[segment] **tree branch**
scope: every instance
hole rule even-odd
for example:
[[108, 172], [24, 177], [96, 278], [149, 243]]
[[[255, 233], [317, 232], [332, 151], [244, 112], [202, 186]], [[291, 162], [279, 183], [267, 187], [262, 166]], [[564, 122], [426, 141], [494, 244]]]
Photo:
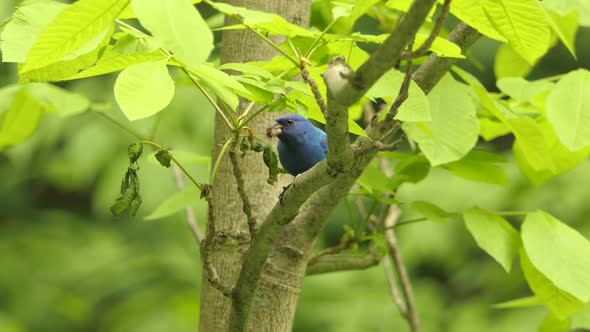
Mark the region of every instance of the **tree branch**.
[[350, 246], [354, 241], [355, 240], [351, 237], [344, 242], [340, 243], [337, 245], [332, 247], [326, 248], [320, 251], [308, 261], [308, 265], [313, 264], [323, 256], [330, 255], [334, 255], [339, 253], [349, 248]]
[[319, 257], [315, 260], [308, 263], [306, 275], [311, 275], [342, 271], [355, 270], [362, 270], [378, 265], [381, 260], [380, 256], [373, 252], [370, 252], [364, 255], [327, 255]]
[[320, 109], [324, 117], [327, 118], [328, 114], [327, 107], [319, 89], [316, 82], [311, 77], [308, 71], [304, 66], [301, 70], [301, 75], [304, 81], [309, 85], [311, 90]]
[[420, 332], [421, 330], [418, 314], [416, 307], [411, 283], [400, 252], [395, 233], [392, 228], [398, 219], [400, 212], [399, 208], [394, 205], [388, 207], [388, 211], [384, 224], [386, 228], [385, 232], [385, 236], [389, 251], [394, 263], [395, 270], [398, 276], [405, 302], [406, 308], [406, 319], [408, 320], [412, 332]]
[[257, 223], [257, 219], [253, 212], [253, 210], [247, 193], [245, 187], [244, 178], [243, 180], [242, 172], [239, 166], [238, 153], [238, 145], [240, 137], [238, 131], [236, 133], [231, 145], [229, 152], [230, 162], [231, 160], [233, 174], [236, 181], [238, 192], [240, 197], [242, 201], [242, 209], [247, 218], [247, 222], [249, 231], [251, 238], [254, 237], [256, 230]]
[[[382, 132], [384, 131], [382, 139], [387, 139], [388, 133], [395, 131], [396, 130], [389, 130], [389, 127], [392, 127], [392, 123], [394, 119], [398, 112], [399, 108], [405, 101], [408, 97], [409, 93], [409, 88], [412, 76], [412, 70], [413, 58], [410, 57], [407, 61], [405, 75], [403, 80], [398, 94], [396, 98], [392, 104], [381, 125]], [[412, 53], [414, 38], [412, 38], [408, 45], [408, 51]]]
[[[185, 208], [185, 212], [187, 223], [195, 239], [200, 246], [203, 240], [203, 234], [196, 220], [193, 208], [187, 205]], [[185, 190], [185, 185], [182, 176], [182, 172], [177, 164], [173, 164], [172, 169], [175, 180], [176, 186], [179, 191]]]
[[[230, 331], [242, 331], [246, 329], [250, 312], [263, 268], [275, 242], [283, 230], [299, 213], [300, 207], [313, 195], [309, 202], [327, 201], [329, 205], [314, 209], [315, 214], [321, 210], [321, 219], [314, 217], [313, 229], [307, 233], [312, 236], [309, 242], [313, 241], [327, 217], [340, 199], [344, 197], [362, 171], [376, 154], [377, 150], [373, 143], [367, 138], [359, 138], [352, 151], [348, 141], [348, 107], [361, 98], [368, 89], [388, 70], [398, 61], [404, 48], [417, 31], [436, 0], [416, 0], [392, 33], [386, 40], [360, 68], [351, 79], [339, 64], [334, 62], [327, 78], [324, 74], [328, 89], [328, 118], [326, 123], [329, 145], [329, 151], [326, 162], [320, 162], [310, 170], [300, 175], [284, 193], [282, 202], [275, 205], [254, 237], [250, 246], [245, 255], [241, 270], [232, 297], [233, 302], [230, 323]], [[317, 197], [321, 193], [329, 193], [332, 197]], [[329, 186], [314, 194], [317, 190], [329, 184]], [[332, 85], [332, 78], [340, 85]], [[344, 127], [347, 134], [341, 134]]]
[[393, 267], [389, 257], [385, 257], [383, 261], [383, 265], [390, 290], [393, 302], [396, 304], [402, 317], [407, 317], [407, 309], [406, 305], [401, 296], [398, 289], [393, 271]]
[[[414, 73], [412, 78], [424, 92], [426, 95], [450, 69], [456, 61], [458, 59], [452, 58], [439, 57], [433, 52], [427, 59]], [[460, 23], [452, 30], [447, 39], [460, 47], [463, 53], [477, 41], [481, 35], [479, 32], [468, 25], [464, 23]]]
[[451, 0], [445, 0], [442, 7], [441, 11], [430, 34], [425, 41], [419, 48], [414, 51], [410, 50], [407, 51], [402, 54], [402, 58], [406, 59], [410, 59], [419, 57], [426, 53], [430, 48], [432, 44], [439, 34], [442, 28], [445, 19], [448, 14], [450, 7]]
[[215, 216], [213, 210], [213, 204], [211, 195], [207, 195], [206, 199], [208, 204], [208, 217], [206, 237], [204, 239], [201, 244], [201, 257], [203, 264], [204, 270], [207, 275], [208, 280], [214, 288], [221, 292], [225, 296], [229, 296], [233, 293], [233, 289], [222, 284], [216, 271], [209, 257], [209, 253], [212, 249], [214, 237], [216, 232], [215, 227]]

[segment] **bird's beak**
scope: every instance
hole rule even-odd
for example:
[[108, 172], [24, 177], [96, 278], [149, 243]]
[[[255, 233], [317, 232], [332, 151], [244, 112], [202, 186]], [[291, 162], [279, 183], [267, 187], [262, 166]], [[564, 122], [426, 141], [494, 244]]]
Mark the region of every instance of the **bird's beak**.
[[266, 129], [266, 135], [269, 137], [281, 135], [283, 133], [283, 129], [281, 125], [277, 122], [274, 122], [271, 126]]

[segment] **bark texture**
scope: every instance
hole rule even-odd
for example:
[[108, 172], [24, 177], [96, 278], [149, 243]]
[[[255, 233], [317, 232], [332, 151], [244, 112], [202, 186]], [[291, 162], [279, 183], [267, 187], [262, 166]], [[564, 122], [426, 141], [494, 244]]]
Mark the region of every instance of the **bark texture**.
[[[230, 286], [236, 282], [242, 263], [243, 254], [247, 250], [250, 239], [246, 217], [242, 210], [242, 204], [236, 188], [236, 184], [228, 156], [224, 156], [212, 186], [213, 212], [216, 218], [216, 232], [210, 254], [210, 258], [223, 283]], [[264, 269], [252, 314], [249, 331], [290, 331], [299, 293], [299, 288], [305, 269], [295, 275], [290, 272], [286, 272], [277, 265], [268, 264]], [[266, 183], [267, 171], [260, 155], [250, 153], [239, 161], [245, 181], [245, 187], [256, 215], [259, 219], [265, 217], [277, 201], [283, 184], [291, 181], [292, 177], [284, 176], [275, 187]], [[269, 59], [277, 55], [276, 51], [267, 45], [251, 32], [246, 30], [235, 30], [223, 32], [221, 59], [223, 63], [234, 62], [240, 63], [244, 62]], [[200, 331], [205, 332], [211, 331], [220, 332], [227, 331], [232, 302], [211, 286], [204, 275], [202, 283], [200, 313]], [[311, 1], [267, 0], [228, 0], [232, 5], [269, 12], [278, 13], [291, 23], [308, 26], [311, 6]], [[212, 154], [214, 161], [217, 157], [223, 144], [232, 135], [221, 118], [217, 116], [215, 121], [214, 142]], [[264, 130], [269, 123], [276, 118], [276, 114], [267, 114], [263, 113], [250, 123], [250, 127], [260, 136], [264, 136]], [[237, 24], [230, 19], [226, 19], [226, 25]]]

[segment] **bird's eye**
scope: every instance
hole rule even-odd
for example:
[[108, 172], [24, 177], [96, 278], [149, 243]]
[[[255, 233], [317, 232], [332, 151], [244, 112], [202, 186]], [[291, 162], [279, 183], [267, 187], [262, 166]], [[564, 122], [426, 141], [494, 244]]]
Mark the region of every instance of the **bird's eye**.
[[288, 119], [287, 122], [290, 126], [291, 125], [295, 122], [291, 119]]

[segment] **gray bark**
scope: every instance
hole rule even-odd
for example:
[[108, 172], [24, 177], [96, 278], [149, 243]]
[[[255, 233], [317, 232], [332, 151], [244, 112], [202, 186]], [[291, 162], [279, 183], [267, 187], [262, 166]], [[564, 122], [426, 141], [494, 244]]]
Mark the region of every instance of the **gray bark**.
[[[224, 156], [212, 187], [213, 213], [216, 218], [216, 232], [209, 256], [223, 283], [229, 286], [235, 284], [242, 264], [243, 255], [248, 247], [250, 239], [246, 220], [228, 156]], [[290, 331], [299, 293], [299, 288], [305, 269], [295, 277], [289, 272], [286, 276], [278, 265], [269, 264], [265, 268], [253, 309], [250, 324], [252, 331]], [[245, 188], [249, 195], [253, 210], [259, 218], [267, 215], [276, 202], [283, 184], [293, 179], [286, 176], [275, 187], [266, 183], [267, 171], [259, 154], [250, 153], [239, 161], [245, 181]], [[269, 59], [277, 55], [276, 51], [267, 45], [252, 33], [246, 30], [235, 30], [223, 32], [222, 63], [243, 62]], [[227, 331], [232, 302], [209, 284], [204, 274], [202, 283], [200, 313], [200, 331]], [[278, 13], [291, 23], [308, 26], [311, 6], [310, 1], [268, 0], [235, 0], [229, 1], [232, 5], [269, 12]], [[232, 135], [218, 115], [215, 122], [213, 160], [217, 158], [223, 144]], [[259, 135], [263, 135], [266, 126], [277, 115], [263, 113], [250, 123], [250, 127]], [[230, 19], [226, 19], [226, 24], [237, 24]]]

